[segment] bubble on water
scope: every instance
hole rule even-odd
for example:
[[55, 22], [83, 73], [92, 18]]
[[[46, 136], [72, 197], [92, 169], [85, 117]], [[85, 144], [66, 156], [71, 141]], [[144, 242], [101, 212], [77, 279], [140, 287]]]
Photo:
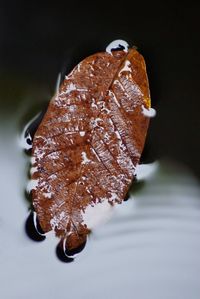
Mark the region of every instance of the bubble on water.
[[107, 53], [112, 54], [112, 50], [122, 50], [126, 52], [128, 52], [129, 45], [128, 44], [126, 41], [119, 39], [117, 40], [115, 40], [109, 44], [106, 48], [106, 52], [109, 52]]

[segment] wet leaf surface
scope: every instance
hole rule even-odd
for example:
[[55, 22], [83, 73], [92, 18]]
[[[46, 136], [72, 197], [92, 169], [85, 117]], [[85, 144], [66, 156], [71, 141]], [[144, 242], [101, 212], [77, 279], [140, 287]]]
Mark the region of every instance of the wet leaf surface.
[[45, 115], [34, 136], [32, 152], [32, 195], [33, 205], [38, 217], [41, 227], [44, 232], [54, 231], [69, 252], [85, 243], [91, 228], [89, 218], [98, 207], [111, 206], [124, 200], [127, 194], [134, 177], [135, 168], [139, 161], [143, 148], [149, 121], [150, 97], [145, 64], [143, 57], [134, 48], [127, 51], [121, 50], [98, 53], [91, 56], [80, 62], [64, 80], [56, 94], [51, 101]]

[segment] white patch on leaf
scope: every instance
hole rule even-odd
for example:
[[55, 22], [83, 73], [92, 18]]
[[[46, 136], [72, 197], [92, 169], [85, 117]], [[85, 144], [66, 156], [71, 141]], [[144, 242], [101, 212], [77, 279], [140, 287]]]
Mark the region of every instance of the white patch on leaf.
[[88, 159], [88, 158], [85, 152], [82, 152], [82, 160], [83, 158], [82, 164], [87, 164], [92, 160]]

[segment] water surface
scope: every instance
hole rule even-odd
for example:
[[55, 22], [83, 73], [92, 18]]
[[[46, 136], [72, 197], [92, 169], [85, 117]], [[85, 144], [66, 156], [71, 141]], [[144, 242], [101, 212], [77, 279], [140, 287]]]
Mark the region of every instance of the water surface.
[[[63, 263], [57, 259], [55, 252], [57, 240], [50, 237], [40, 243], [30, 240], [25, 233], [24, 226], [28, 214], [29, 204], [24, 197], [24, 192], [27, 182], [26, 174], [29, 166], [29, 161], [19, 145], [19, 124], [21, 120], [21, 115], [17, 113], [1, 123], [1, 145], [0, 149], [1, 169], [1, 195], [0, 228], [1, 241], [0, 248], [0, 263], [1, 267], [0, 276], [1, 285], [0, 292], [0, 297], [5, 299], [20, 298], [49, 298], [121, 298], [174, 298], [178, 299], [191, 298], [199, 298], [200, 290], [200, 261], [199, 257], [200, 247], [200, 189], [199, 182], [188, 169], [174, 162], [159, 160], [156, 169], [145, 181], [142, 188], [136, 191], [132, 188], [130, 199], [115, 208], [109, 221], [97, 227], [91, 235], [84, 250], [80, 253], [72, 263]], [[8, 280], [12, 284], [12, 288], [8, 284]]]

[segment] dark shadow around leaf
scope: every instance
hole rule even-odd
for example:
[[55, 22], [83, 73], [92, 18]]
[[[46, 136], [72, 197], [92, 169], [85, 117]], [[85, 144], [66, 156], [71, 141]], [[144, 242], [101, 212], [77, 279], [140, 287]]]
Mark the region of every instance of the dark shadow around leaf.
[[31, 211], [25, 223], [25, 231], [27, 235], [31, 240], [39, 242], [45, 240], [46, 237], [44, 233], [41, 228], [37, 218], [36, 216], [35, 221], [34, 220], [34, 213], [35, 212]]

